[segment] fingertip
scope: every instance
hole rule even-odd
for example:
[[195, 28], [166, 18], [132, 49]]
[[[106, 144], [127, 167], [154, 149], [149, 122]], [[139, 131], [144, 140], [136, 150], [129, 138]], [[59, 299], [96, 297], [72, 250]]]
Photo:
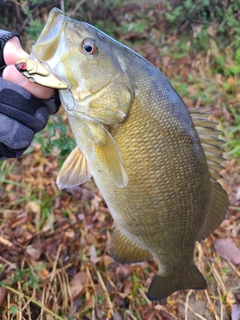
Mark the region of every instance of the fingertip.
[[9, 40], [7, 42], [4, 47], [3, 52], [4, 59], [6, 64], [9, 65], [15, 64], [16, 62], [22, 58], [26, 58], [29, 56], [27, 52], [26, 52], [22, 49], [21, 44], [19, 38], [15, 36]]
[[6, 67], [3, 72], [2, 77], [6, 80], [10, 81], [23, 87], [31, 93], [31, 94], [40, 99], [48, 99], [55, 95], [55, 90], [51, 88], [44, 87], [33, 82], [29, 80], [25, 77], [17, 70], [15, 66], [11, 65]]
[[15, 66], [11, 65], [12, 66], [7, 66], [4, 70], [2, 76], [4, 79], [15, 83], [16, 84], [23, 86], [29, 81], [26, 77], [25, 77], [19, 72], [17, 70]]

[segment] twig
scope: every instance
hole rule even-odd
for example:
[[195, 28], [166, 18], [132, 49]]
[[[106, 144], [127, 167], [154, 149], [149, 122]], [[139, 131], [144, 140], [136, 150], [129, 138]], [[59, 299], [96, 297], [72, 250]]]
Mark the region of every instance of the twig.
[[229, 209], [236, 210], [236, 211], [240, 211], [240, 207], [234, 206], [229, 206]]
[[132, 313], [130, 310], [127, 310], [126, 313], [134, 320], [138, 320]]
[[13, 245], [13, 243], [6, 239], [4, 239], [1, 235], [0, 238], [0, 243], [1, 243], [8, 246], [8, 247], [12, 247]]
[[[154, 306], [154, 310], [155, 309], [158, 311], [162, 310], [164, 312], [170, 316], [171, 316], [171, 319], [178, 320], [179, 318], [177, 317], [169, 311], [167, 309], [165, 306], [158, 304]], [[140, 288], [139, 292], [141, 290]]]
[[113, 316], [114, 312], [113, 310], [113, 306], [107, 290], [103, 280], [99, 272], [100, 271], [96, 271], [98, 278], [100, 284], [103, 290], [106, 297], [107, 301], [110, 311], [111, 316]]
[[204, 291], [208, 301], [209, 305], [211, 306], [216, 319], [217, 320], [219, 320], [219, 318], [216, 312], [213, 304], [211, 300], [207, 290]]
[[222, 280], [220, 275], [219, 274], [219, 273], [215, 267], [213, 266], [211, 266], [212, 272], [218, 284], [219, 285], [220, 285], [224, 294], [228, 293], [227, 292], [226, 288]]
[[86, 0], [82, 0], [78, 2], [75, 7], [71, 12], [72, 13], [69, 13], [70, 16], [74, 16], [77, 11], [79, 8]]
[[187, 295], [186, 298], [185, 313], [185, 320], [188, 320], [188, 314], [189, 300], [191, 293], [192, 295], [193, 290], [190, 290]]
[[5, 285], [5, 288], [13, 293], [17, 294], [19, 297], [23, 297], [23, 298], [27, 299], [38, 306], [51, 315], [57, 319], [62, 320], [64, 320], [65, 319], [61, 317], [56, 314], [36, 300], [17, 290], [16, 290], [9, 286]]
[[142, 296], [147, 303], [150, 308], [152, 308], [152, 303], [147, 297], [144, 291], [140, 288], [139, 287], [139, 291]]
[[88, 267], [86, 267], [86, 271], [89, 279], [90, 280], [90, 284], [94, 292], [95, 297], [96, 295], [96, 289], [94, 283], [92, 279], [91, 273]]
[[62, 245], [59, 245], [57, 252], [56, 257], [53, 264], [53, 267], [50, 279], [50, 282], [52, 282], [54, 277], [55, 277], [56, 270], [57, 266], [57, 264], [60, 254], [62, 247]]
[[230, 267], [236, 272], [239, 277], [240, 277], [240, 273], [236, 267], [232, 262], [228, 261], [227, 261]]
[[[198, 318], [202, 320], [207, 320], [207, 319], [203, 317], [199, 314], [197, 313], [188, 305], [188, 309]], [[181, 302], [185, 307], [186, 305], [186, 303], [180, 300], [180, 304]]]
[[9, 0], [12, 2], [21, 7], [25, 4], [20, 2], [19, 2], [16, 0]]
[[218, 295], [219, 295], [220, 305], [220, 309], [221, 311], [220, 316], [220, 320], [223, 320], [223, 303], [222, 302], [220, 289], [217, 287]]

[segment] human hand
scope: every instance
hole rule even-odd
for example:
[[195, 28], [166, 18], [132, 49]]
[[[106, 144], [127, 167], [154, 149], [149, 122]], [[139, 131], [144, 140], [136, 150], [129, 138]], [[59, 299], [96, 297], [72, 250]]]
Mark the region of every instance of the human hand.
[[5, 62], [7, 66], [4, 70], [2, 75], [3, 79], [5, 79], [20, 85], [26, 89], [36, 97], [40, 99], [47, 99], [52, 97], [55, 93], [54, 89], [44, 87], [34, 83], [29, 80], [25, 77], [19, 73], [15, 67], [15, 63], [22, 58], [28, 58], [28, 53], [23, 50], [20, 43], [19, 38], [16, 36], [7, 41], [3, 49], [3, 57]]
[[8, 32], [0, 29], [0, 73], [4, 67], [2, 74], [4, 79], [0, 77], [0, 159], [15, 158], [20, 157], [30, 144], [35, 134], [43, 129], [47, 123], [49, 115], [57, 112], [60, 106], [59, 98], [55, 90], [43, 87], [30, 81], [18, 72], [14, 65], [18, 60], [24, 57], [28, 57], [28, 55], [22, 48], [17, 34]]

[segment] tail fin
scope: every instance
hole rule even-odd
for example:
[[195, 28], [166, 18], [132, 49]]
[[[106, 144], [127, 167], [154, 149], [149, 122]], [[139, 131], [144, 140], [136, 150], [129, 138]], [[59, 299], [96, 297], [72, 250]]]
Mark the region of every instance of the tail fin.
[[184, 274], [180, 274], [174, 277], [164, 277], [159, 275], [155, 275], [150, 285], [147, 295], [148, 299], [154, 301], [162, 299], [168, 296], [174, 292], [178, 290], [189, 289], [206, 289], [207, 284], [204, 278], [198, 269], [194, 264], [188, 272]]

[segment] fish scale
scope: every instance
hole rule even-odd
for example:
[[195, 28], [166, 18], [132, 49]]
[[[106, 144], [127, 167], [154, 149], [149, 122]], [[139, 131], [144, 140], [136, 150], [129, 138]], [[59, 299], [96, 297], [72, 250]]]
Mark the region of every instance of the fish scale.
[[[33, 49], [32, 59], [38, 58], [47, 69], [62, 82], [68, 84], [68, 90], [59, 90], [60, 100], [68, 115], [69, 123], [74, 135], [77, 145], [65, 162], [58, 175], [57, 182], [59, 188], [71, 187], [85, 182], [92, 176], [100, 190], [114, 220], [114, 229], [110, 245], [110, 253], [118, 263], [131, 263], [155, 259], [158, 265], [158, 270], [151, 283], [147, 295], [150, 300], [159, 300], [180, 289], [206, 289], [206, 282], [193, 261], [195, 243], [205, 238], [216, 229], [224, 218], [228, 205], [227, 195], [218, 182], [222, 152], [222, 141], [217, 138], [218, 132], [215, 128], [217, 123], [209, 120], [209, 115], [198, 109], [188, 110], [182, 100], [161, 72], [141, 56], [89, 24], [76, 21], [64, 16], [61, 11], [55, 8], [50, 12], [48, 20]], [[87, 43], [91, 51], [86, 52], [83, 46]]]

